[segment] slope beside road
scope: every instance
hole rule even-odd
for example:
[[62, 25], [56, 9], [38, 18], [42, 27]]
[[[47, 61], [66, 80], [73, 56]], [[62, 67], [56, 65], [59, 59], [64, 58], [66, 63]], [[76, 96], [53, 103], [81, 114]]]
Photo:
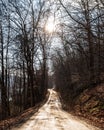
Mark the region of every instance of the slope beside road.
[[61, 104], [58, 98], [58, 97], [57, 93], [53, 90], [48, 90], [50, 91], [50, 95], [48, 100], [45, 105], [40, 108], [39, 111], [32, 116], [30, 118], [28, 121], [21, 125], [19, 125], [11, 129], [12, 130], [100, 130], [100, 129], [90, 125], [91, 124], [86, 123], [86, 122], [74, 117], [74, 116], [71, 115], [61, 109]]

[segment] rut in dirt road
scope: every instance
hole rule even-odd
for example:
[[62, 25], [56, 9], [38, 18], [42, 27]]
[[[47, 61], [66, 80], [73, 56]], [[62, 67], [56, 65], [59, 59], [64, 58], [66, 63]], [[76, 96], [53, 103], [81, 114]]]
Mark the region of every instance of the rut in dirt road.
[[61, 105], [56, 92], [52, 90], [48, 90], [50, 91], [50, 95], [48, 100], [46, 104], [42, 107], [39, 109], [38, 113], [36, 113], [31, 117], [30, 118], [27, 122], [21, 125], [11, 129], [12, 130], [100, 130], [100, 129], [90, 125], [85, 122], [78, 119], [74, 117], [66, 112], [65, 112], [61, 109]]

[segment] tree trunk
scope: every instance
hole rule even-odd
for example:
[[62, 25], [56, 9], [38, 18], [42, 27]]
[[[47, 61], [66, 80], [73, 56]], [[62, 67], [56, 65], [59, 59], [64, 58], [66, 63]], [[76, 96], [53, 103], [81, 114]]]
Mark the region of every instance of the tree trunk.
[[8, 114], [8, 110], [7, 107], [8, 109], [7, 105], [8, 107], [7, 99], [7, 87], [5, 86], [4, 79], [4, 48], [3, 44], [4, 46], [3, 40], [3, 36], [2, 23], [0, 23], [0, 35], [1, 49], [1, 62], [2, 66], [1, 64], [2, 68], [2, 73], [1, 86], [1, 103], [2, 115], [2, 119], [3, 119], [7, 118]]

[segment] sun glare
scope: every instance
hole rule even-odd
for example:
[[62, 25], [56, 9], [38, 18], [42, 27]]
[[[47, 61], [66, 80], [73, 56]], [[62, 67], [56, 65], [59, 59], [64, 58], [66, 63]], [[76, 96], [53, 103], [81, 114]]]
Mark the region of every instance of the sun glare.
[[49, 33], [53, 33], [55, 30], [55, 25], [54, 18], [52, 17], [50, 17], [47, 22], [45, 28], [45, 30]]

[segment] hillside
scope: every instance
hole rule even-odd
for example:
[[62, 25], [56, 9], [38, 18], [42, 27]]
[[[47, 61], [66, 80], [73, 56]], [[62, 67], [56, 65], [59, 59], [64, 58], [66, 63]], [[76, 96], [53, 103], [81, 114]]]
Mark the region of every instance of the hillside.
[[[104, 84], [102, 84], [102, 85], [94, 87], [95, 88], [87, 89], [84, 91], [78, 96], [74, 99], [74, 104], [72, 112], [73, 113], [78, 116], [83, 117], [87, 119], [89, 119], [89, 120], [92, 124], [96, 124], [95, 125], [100, 127], [100, 128], [104, 129]], [[69, 110], [70, 106], [69, 108], [67, 103], [66, 105], [64, 104], [63, 103], [64, 109], [68, 110], [66, 111], [71, 111]]]

